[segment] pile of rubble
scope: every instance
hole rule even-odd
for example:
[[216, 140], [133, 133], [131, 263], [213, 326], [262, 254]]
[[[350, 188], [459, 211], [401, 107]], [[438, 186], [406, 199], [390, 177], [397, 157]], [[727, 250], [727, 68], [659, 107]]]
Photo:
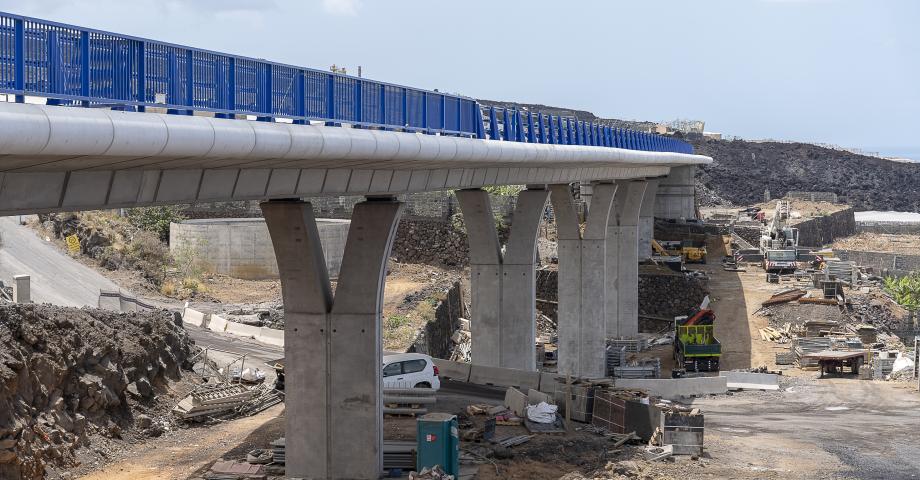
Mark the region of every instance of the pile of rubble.
[[167, 385], [179, 379], [182, 370], [189, 367], [187, 360], [195, 348], [174, 316], [166, 312], [120, 313], [94, 309], [80, 309], [31, 304], [0, 306], [0, 478], [26, 480], [45, 478], [52, 471], [78, 465], [78, 454], [84, 462], [95, 454], [77, 452], [98, 442], [160, 435], [170, 424], [159, 416], [169, 395]]

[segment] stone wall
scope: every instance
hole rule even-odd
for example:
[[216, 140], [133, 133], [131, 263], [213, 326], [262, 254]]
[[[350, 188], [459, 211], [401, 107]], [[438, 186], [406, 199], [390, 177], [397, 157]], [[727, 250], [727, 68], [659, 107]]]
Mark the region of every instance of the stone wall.
[[865, 267], [871, 267], [875, 275], [886, 276], [894, 276], [898, 277], [905, 276], [911, 273], [920, 271], [920, 255], [909, 255], [879, 252], [875, 252], [848, 250], [835, 250], [835, 252], [842, 260], [849, 261], [854, 261], [857, 265]]
[[894, 222], [857, 222], [856, 227], [857, 232], [861, 232], [887, 234], [908, 235], [920, 235], [920, 223]]
[[555, 266], [548, 268], [541, 268], [536, 271], [536, 307], [538, 312], [546, 316], [554, 321], [557, 321], [558, 313], [558, 272]]
[[821, 217], [814, 218], [792, 225], [799, 230], [799, 245], [805, 247], [820, 247], [832, 243], [838, 238], [847, 237], [856, 233], [856, 225], [854, 213], [854, 209], [852, 207]]
[[784, 197], [791, 200], [802, 200], [814, 202], [822, 202], [838, 203], [838, 195], [833, 192], [820, 192], [798, 191], [788, 191]]
[[467, 266], [469, 256], [467, 236], [465, 232], [456, 227], [453, 223], [429, 220], [416, 220], [404, 218], [400, 221], [390, 256], [403, 263], [421, 263], [442, 266]]
[[670, 320], [674, 317], [684, 315], [693, 307], [698, 307], [709, 292], [708, 281], [704, 278], [674, 273], [656, 274], [640, 273], [639, 282], [639, 298], [640, 332], [657, 332], [671, 328], [668, 323], [650, 318], [641, 318], [644, 316]]
[[424, 353], [436, 358], [450, 358], [453, 348], [452, 336], [455, 331], [460, 328], [460, 318], [465, 316], [460, 282], [456, 282], [445, 293], [444, 299], [435, 307], [435, 319], [427, 323], [408, 351], [413, 352]]
[[[660, 274], [640, 273], [639, 282], [639, 315], [672, 319], [673, 317], [686, 314], [690, 308], [698, 306], [709, 292], [708, 281], [704, 278], [691, 277], [681, 274], [664, 273]], [[556, 319], [556, 302], [558, 302], [558, 271], [552, 267], [536, 270], [536, 294], [538, 310], [552, 319]], [[658, 332], [666, 325], [664, 322], [640, 318], [640, 332]]]

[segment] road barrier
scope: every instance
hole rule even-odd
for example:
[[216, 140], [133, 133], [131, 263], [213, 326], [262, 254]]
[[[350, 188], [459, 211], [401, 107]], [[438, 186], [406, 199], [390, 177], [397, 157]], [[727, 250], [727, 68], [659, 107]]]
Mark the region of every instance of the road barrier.
[[282, 347], [284, 346], [284, 330], [276, 329], [261, 326], [260, 333], [256, 338], [260, 342], [277, 346]]
[[212, 314], [210, 317], [210, 321], [207, 328], [213, 331], [220, 332], [225, 332], [227, 328], [229, 322], [224, 318], [217, 315]]
[[183, 323], [195, 326], [200, 328], [205, 326], [207, 315], [202, 312], [189, 308], [186, 303], [185, 309], [184, 307], [183, 312], [182, 319]]

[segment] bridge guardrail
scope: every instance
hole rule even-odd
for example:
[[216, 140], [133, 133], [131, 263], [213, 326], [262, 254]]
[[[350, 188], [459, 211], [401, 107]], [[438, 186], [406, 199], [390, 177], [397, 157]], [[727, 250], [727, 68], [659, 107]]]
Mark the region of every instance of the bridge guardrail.
[[253, 116], [262, 121], [284, 120], [302, 124], [315, 121], [334, 126], [344, 125], [517, 142], [610, 147], [659, 152], [693, 153], [692, 146], [678, 139], [542, 113], [490, 107], [484, 113], [478, 101], [468, 97], [408, 87], [341, 74], [217, 52], [0, 12], [0, 93], [14, 96], [19, 103], [29, 96], [46, 98], [48, 104], [144, 111], [149, 108], [165, 109], [167, 113], [191, 115], [195, 112], [210, 112], [221, 118], [234, 118], [238, 115]]

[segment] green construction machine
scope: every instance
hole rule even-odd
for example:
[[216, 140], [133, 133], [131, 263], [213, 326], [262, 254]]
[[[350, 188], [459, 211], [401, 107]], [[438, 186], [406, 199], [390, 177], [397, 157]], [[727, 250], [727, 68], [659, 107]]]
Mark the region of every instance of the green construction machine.
[[715, 315], [711, 309], [702, 309], [697, 311], [692, 315], [675, 319], [675, 332], [674, 347], [675, 369], [683, 369], [689, 372], [719, 372], [719, 360], [721, 356], [721, 345], [714, 335], [714, 327]]

